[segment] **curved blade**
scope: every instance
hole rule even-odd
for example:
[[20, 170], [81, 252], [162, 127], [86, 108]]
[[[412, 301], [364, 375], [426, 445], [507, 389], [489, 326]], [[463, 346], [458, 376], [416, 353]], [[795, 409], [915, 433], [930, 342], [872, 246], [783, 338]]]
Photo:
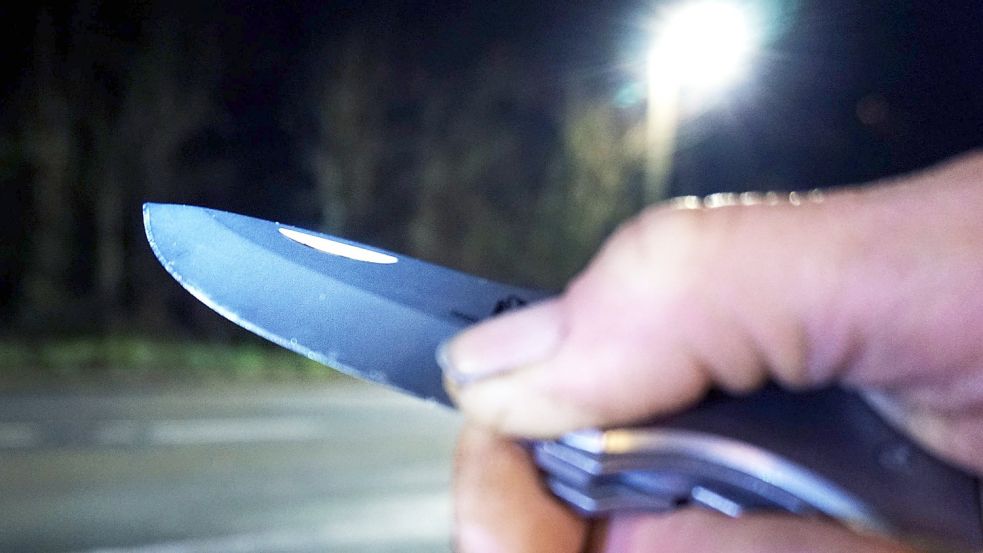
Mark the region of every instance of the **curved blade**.
[[353, 376], [391, 386], [417, 396], [449, 405], [434, 354], [440, 343], [468, 325], [507, 308], [544, 297], [545, 293], [504, 285], [342, 239], [273, 222], [205, 208], [168, 204], [145, 204], [144, 213], [145, 230], [155, 254], [170, 274], [198, 299], [233, 322], [284, 347]]

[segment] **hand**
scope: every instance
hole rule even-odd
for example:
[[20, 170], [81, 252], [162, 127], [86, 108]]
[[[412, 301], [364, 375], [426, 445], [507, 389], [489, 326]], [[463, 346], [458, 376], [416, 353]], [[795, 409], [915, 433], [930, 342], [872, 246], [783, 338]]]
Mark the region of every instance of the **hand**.
[[622, 516], [591, 529], [543, 491], [526, 452], [500, 435], [548, 438], [576, 428], [620, 425], [689, 406], [713, 386], [737, 393], [751, 391], [770, 379], [795, 390], [837, 384], [877, 395], [883, 413], [940, 456], [979, 473], [983, 468], [983, 154], [969, 155], [922, 173], [862, 189], [837, 191], [780, 203], [750, 200], [713, 208], [689, 208], [686, 200], [648, 210], [621, 228], [561, 296], [466, 330], [446, 347], [448, 389], [473, 426], [465, 430], [459, 447], [456, 497], [458, 546], [460, 552], [630, 552], [901, 551], [903, 546], [812, 520], [763, 515], [735, 520], [689, 509], [665, 516]]

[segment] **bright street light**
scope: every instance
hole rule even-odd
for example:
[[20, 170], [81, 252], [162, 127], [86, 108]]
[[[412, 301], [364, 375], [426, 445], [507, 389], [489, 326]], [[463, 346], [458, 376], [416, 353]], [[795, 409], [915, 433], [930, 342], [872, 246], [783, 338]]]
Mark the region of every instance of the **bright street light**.
[[746, 3], [739, 3], [735, 0], [690, 0], [671, 5], [654, 21], [652, 45], [648, 53], [647, 74], [648, 99], [646, 128], [647, 144], [646, 170], [648, 185], [647, 199], [654, 202], [665, 198], [677, 131], [682, 106], [692, 109], [718, 95], [745, 74], [759, 46], [759, 33], [752, 14]]
[[696, 0], [671, 6], [657, 22], [649, 60], [651, 67], [650, 78], [670, 82], [685, 92], [701, 95], [718, 92], [744, 75], [757, 49], [758, 36], [751, 13], [745, 5], [723, 0]]

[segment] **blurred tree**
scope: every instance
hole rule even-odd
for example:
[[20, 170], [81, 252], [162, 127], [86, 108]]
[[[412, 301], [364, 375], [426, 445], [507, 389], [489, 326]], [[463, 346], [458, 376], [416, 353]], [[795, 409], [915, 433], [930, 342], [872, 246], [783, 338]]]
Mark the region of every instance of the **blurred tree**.
[[530, 257], [536, 218], [536, 208], [548, 174], [556, 143], [556, 123], [551, 109], [543, 103], [544, 92], [534, 64], [521, 62], [512, 52], [500, 49], [492, 52], [457, 80], [449, 80], [428, 94], [419, 136], [418, 199], [409, 234], [414, 252], [423, 257], [492, 277], [535, 283], [542, 280], [542, 264]]
[[82, 1], [71, 5], [60, 21], [45, 7], [38, 19], [30, 81], [22, 92], [21, 135], [33, 171], [32, 186], [30, 245], [18, 309], [22, 325], [41, 331], [90, 330], [100, 327], [111, 332], [132, 328], [133, 321], [157, 330], [173, 322], [174, 287], [159, 286], [161, 273], [143, 238], [139, 207], [143, 201], [177, 201], [202, 195], [201, 183], [214, 183], [229, 175], [226, 164], [217, 163], [195, 145], [222, 122], [217, 100], [221, 71], [218, 46], [208, 25], [191, 25], [160, 6], [146, 18], [147, 26], [137, 34], [137, 43], [121, 41], [98, 1]]
[[540, 200], [538, 222], [549, 227], [534, 234], [541, 238], [534, 245], [545, 273], [544, 277], [551, 283], [564, 283], [582, 267], [608, 234], [620, 223], [643, 206], [642, 184], [644, 156], [644, 136], [635, 114], [581, 92], [575, 87], [568, 87], [565, 96], [561, 142], [548, 187]]
[[[613, 227], [640, 205], [635, 184], [640, 177], [641, 143], [634, 115], [600, 102], [572, 86], [561, 94], [567, 101], [556, 104], [557, 91], [550, 89], [541, 64], [503, 47], [490, 50], [482, 59], [456, 74], [407, 79], [407, 68], [395, 69], [387, 40], [363, 28], [351, 33], [345, 41], [321, 48], [311, 67], [315, 75], [316, 128], [309, 155], [322, 224], [328, 231], [406, 251], [426, 259], [495, 278], [553, 287], [567, 280]], [[393, 161], [408, 156], [407, 164]]]
[[119, 106], [122, 95], [126, 94], [128, 77], [132, 67], [133, 49], [112, 34], [100, 31], [99, 10], [102, 4], [96, 0], [77, 3], [74, 27], [78, 36], [73, 47], [73, 61], [74, 85], [79, 131], [84, 140], [84, 155], [78, 173], [85, 203], [81, 213], [92, 220], [85, 226], [93, 228], [91, 260], [87, 267], [93, 273], [90, 279], [94, 286], [89, 303], [95, 307], [95, 322], [108, 332], [120, 332], [129, 322], [123, 309], [123, 292], [126, 280], [125, 249], [127, 238], [126, 193], [130, 187], [123, 185], [126, 155], [142, 137], [119, 127], [124, 109]]
[[26, 155], [33, 170], [33, 207], [28, 250], [26, 254], [22, 301], [18, 306], [20, 323], [29, 329], [43, 329], [62, 316], [73, 294], [70, 281], [76, 220], [73, 208], [72, 186], [77, 157], [76, 121], [70, 96], [70, 83], [66, 77], [67, 68], [55, 28], [54, 17], [49, 9], [42, 9], [38, 18], [33, 47], [34, 57], [31, 76], [27, 85], [28, 116], [22, 126], [22, 138]]
[[[97, 147], [105, 157], [100, 176], [102, 180], [96, 199], [100, 242], [99, 287], [108, 301], [119, 297], [124, 269], [131, 275], [137, 293], [136, 318], [150, 328], [161, 328], [172, 322], [169, 303], [175, 288], [159, 286], [160, 268], [144, 244], [142, 226], [132, 225], [134, 249], [129, 260], [123, 259], [125, 234], [120, 230], [139, 213], [139, 205], [145, 201], [171, 201], [195, 196], [195, 182], [186, 182], [189, 166], [200, 161], [188, 148], [200, 135], [219, 122], [220, 117], [216, 103], [220, 77], [218, 48], [208, 27], [188, 25], [166, 12], [153, 18], [154, 25], [146, 31], [143, 45], [127, 78], [125, 95], [107, 133], [96, 133], [103, 137]], [[137, 186], [124, 189], [122, 179]], [[125, 199], [123, 191], [134, 195]]]
[[346, 36], [339, 47], [329, 43], [316, 57], [314, 79], [315, 141], [310, 150], [309, 158], [315, 181], [315, 191], [322, 227], [329, 232], [363, 236], [365, 227], [379, 197], [384, 157], [392, 145], [387, 142], [386, 113], [396, 91], [396, 83], [386, 63], [384, 48], [359, 29]]

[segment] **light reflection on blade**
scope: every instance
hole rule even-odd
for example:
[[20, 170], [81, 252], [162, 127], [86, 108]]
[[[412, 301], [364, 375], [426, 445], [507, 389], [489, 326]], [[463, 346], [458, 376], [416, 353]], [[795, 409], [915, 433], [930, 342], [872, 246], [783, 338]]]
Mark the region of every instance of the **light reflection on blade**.
[[281, 227], [277, 230], [286, 237], [299, 243], [325, 253], [343, 257], [353, 260], [379, 264], [393, 264], [399, 260], [394, 256], [322, 237], [309, 234], [286, 228]]

